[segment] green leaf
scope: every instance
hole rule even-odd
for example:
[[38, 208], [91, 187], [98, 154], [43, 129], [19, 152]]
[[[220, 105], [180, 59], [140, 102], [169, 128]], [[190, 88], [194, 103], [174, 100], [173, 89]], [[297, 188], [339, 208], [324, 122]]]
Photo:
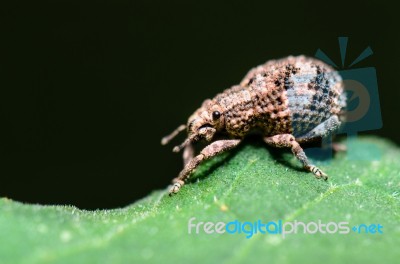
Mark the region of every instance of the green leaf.
[[[110, 210], [86, 211], [70, 206], [47, 206], [23, 204], [4, 198], [0, 200], [0, 263], [163, 263], [167, 262], [180, 263], [207, 262], [244, 263], [260, 262], [277, 263], [394, 263], [399, 260], [400, 230], [400, 150], [385, 140], [370, 137], [349, 142], [349, 154], [340, 153], [333, 160], [313, 161], [331, 177], [328, 182], [317, 180], [311, 174], [303, 171], [290, 152], [270, 149], [259, 143], [245, 142], [238, 150], [216, 157], [200, 167], [192, 178], [192, 182], [184, 186], [176, 196], [169, 197], [166, 190], [158, 191], [126, 208]], [[195, 223], [213, 221], [227, 223], [234, 220], [255, 222], [260, 219], [264, 223], [281, 220], [307, 222], [320, 220], [324, 223], [348, 221], [350, 227], [362, 224], [379, 224], [383, 226], [383, 234], [357, 233], [351, 230], [349, 234], [302, 234], [289, 234], [284, 238], [278, 234], [256, 234], [247, 240], [246, 234], [208, 234], [204, 232], [188, 234], [188, 222], [191, 217], [196, 217]], [[382, 157], [371, 162], [376, 149]]]

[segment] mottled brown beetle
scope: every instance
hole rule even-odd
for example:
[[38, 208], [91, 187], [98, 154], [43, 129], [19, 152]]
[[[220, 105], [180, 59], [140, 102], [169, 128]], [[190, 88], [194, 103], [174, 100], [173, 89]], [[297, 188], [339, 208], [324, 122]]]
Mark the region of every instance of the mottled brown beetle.
[[[237, 146], [247, 134], [253, 131], [261, 132], [266, 143], [271, 146], [289, 148], [307, 171], [312, 172], [316, 178], [328, 179], [324, 172], [309, 162], [300, 144], [324, 138], [339, 128], [344, 119], [344, 109], [346, 105], [346, 98], [341, 77], [334, 69], [321, 61], [303, 56], [293, 57], [291, 56], [283, 59], [269, 61], [264, 64], [253, 69], [247, 74], [240, 84], [232, 87], [217, 95], [212, 99], [205, 100], [200, 108], [189, 117], [187, 125], [181, 125], [172, 133], [162, 139], [161, 143], [165, 145], [180, 132], [187, 129], [188, 137], [181, 145], [175, 147], [172, 151], [177, 152], [183, 149], [184, 168], [173, 181], [173, 185], [169, 192], [171, 194], [177, 193], [200, 163], [214, 156]], [[192, 144], [200, 140], [204, 140], [211, 143], [202, 150], [199, 155], [195, 156]]]

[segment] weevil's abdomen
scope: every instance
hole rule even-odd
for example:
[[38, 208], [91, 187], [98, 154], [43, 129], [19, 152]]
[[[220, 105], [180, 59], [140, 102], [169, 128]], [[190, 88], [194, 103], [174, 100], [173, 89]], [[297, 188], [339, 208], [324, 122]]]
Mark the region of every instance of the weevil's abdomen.
[[298, 56], [272, 61], [253, 69], [248, 73], [239, 86], [235, 86], [218, 95], [214, 99], [224, 110], [226, 131], [232, 135], [243, 136], [253, 129], [261, 130], [267, 136], [286, 133], [292, 134], [296, 137], [303, 135], [334, 115], [341, 116], [346, 103], [342, 80], [339, 74], [328, 65], [318, 60], [302, 56]]

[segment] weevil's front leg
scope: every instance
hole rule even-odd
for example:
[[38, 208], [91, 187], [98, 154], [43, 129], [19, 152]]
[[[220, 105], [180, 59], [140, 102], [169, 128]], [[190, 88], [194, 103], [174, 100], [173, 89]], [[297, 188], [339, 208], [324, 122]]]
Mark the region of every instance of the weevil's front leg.
[[269, 145], [276, 147], [286, 147], [291, 148], [292, 153], [293, 153], [298, 160], [300, 160], [303, 165], [304, 168], [309, 171], [313, 173], [316, 177], [317, 178], [322, 178], [326, 180], [328, 179], [328, 176], [324, 172], [314, 165], [310, 164], [307, 157], [305, 153], [299, 144], [295, 139], [293, 135], [289, 134], [279, 134], [281, 135], [277, 135], [269, 137], [264, 138], [264, 141]]
[[240, 138], [235, 140], [219, 140], [212, 143], [203, 149], [200, 154], [191, 159], [185, 166], [183, 170], [180, 173], [178, 177], [173, 180], [173, 185], [169, 192], [170, 195], [177, 193], [184, 184], [187, 179], [189, 178], [191, 173], [199, 166], [201, 162], [219, 154], [233, 148], [237, 146], [241, 142]]
[[187, 147], [186, 145], [183, 151], [183, 161], [185, 167], [191, 159], [192, 160], [194, 158], [194, 154], [195, 152], [194, 148], [192, 144], [188, 144]]

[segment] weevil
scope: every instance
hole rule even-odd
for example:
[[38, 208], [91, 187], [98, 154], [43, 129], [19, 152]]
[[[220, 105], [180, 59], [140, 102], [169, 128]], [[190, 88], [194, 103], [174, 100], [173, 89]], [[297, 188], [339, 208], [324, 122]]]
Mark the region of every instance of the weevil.
[[[173, 185], [169, 191], [170, 195], [177, 193], [182, 187], [191, 174], [202, 162], [239, 145], [245, 136], [254, 131], [261, 133], [265, 143], [271, 146], [281, 148], [290, 148], [295, 157], [301, 162], [305, 170], [311, 172], [319, 179], [328, 179], [328, 175], [309, 161], [300, 144], [311, 142], [317, 139], [321, 139], [337, 131], [345, 119], [346, 98], [342, 78], [333, 68], [319, 60], [304, 56], [291, 56], [282, 59], [268, 61], [264, 64], [250, 70], [239, 85], [235, 85], [210, 99], [205, 100], [201, 106], [190, 116], [186, 125], [181, 125], [169, 135], [163, 138], [161, 142], [164, 145], [181, 132], [187, 130], [187, 137], [183, 143], [173, 148], [174, 153], [183, 150], [184, 167], [177, 178], [173, 179]], [[193, 144], [199, 141], [210, 143], [195, 156]]]

